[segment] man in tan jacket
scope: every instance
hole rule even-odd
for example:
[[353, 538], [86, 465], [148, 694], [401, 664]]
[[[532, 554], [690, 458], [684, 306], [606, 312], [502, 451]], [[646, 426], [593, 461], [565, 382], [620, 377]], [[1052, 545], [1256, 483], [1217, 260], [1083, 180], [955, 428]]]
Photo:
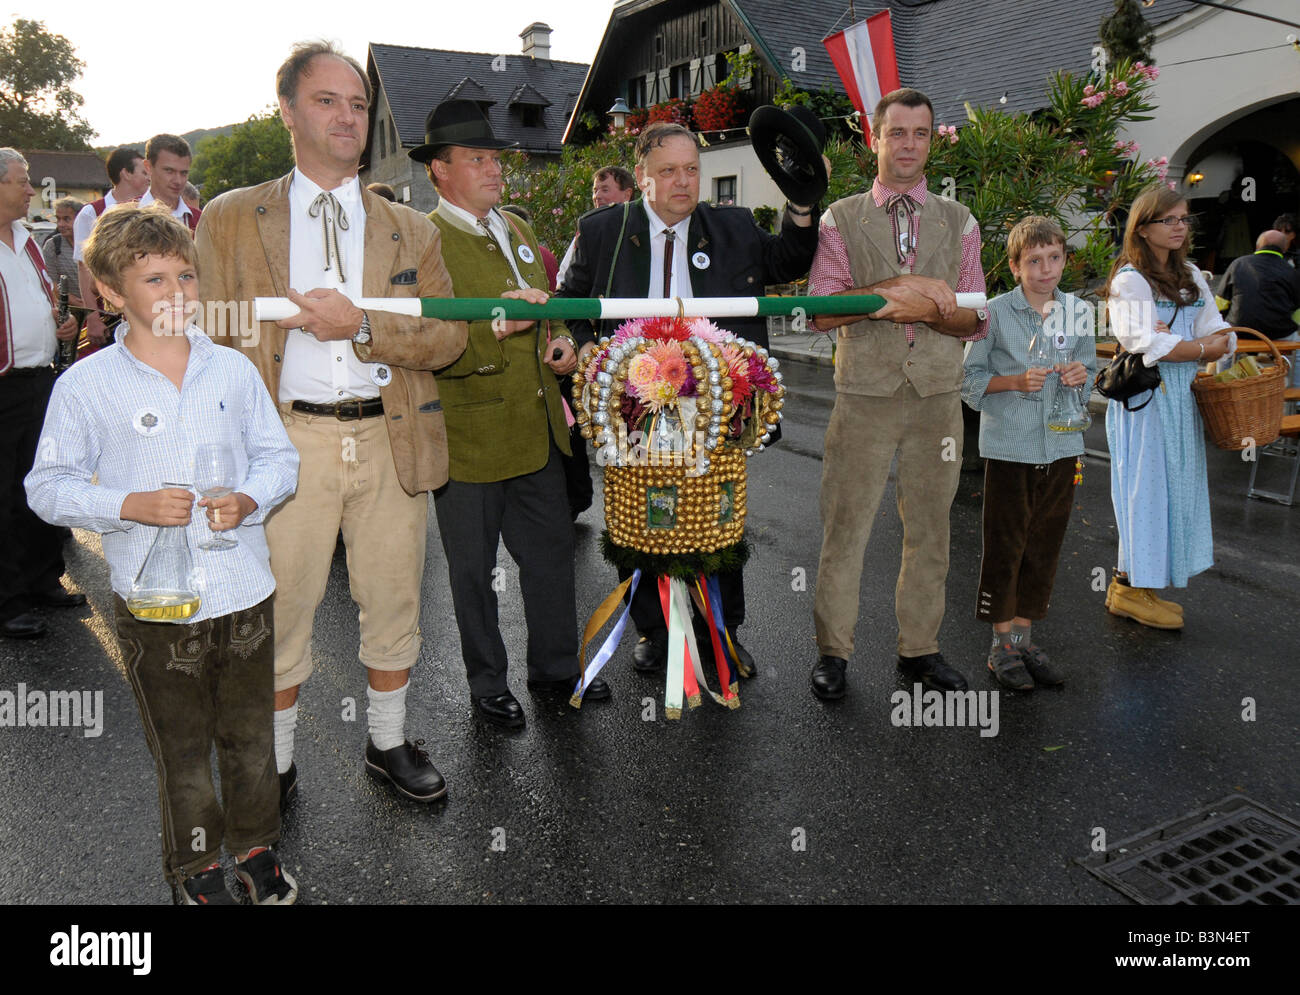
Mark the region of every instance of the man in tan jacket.
[[[293, 138], [296, 170], [286, 178], [219, 196], [203, 214], [196, 239], [201, 263], [204, 330], [218, 342], [244, 350], [262, 375], [301, 459], [297, 492], [268, 518], [266, 530], [276, 588], [275, 748], [283, 805], [296, 788], [293, 742], [299, 687], [312, 670], [311, 635], [315, 611], [323, 596], [339, 529], [346, 545], [351, 595], [360, 607], [360, 658], [368, 673], [366, 769], [416, 800], [431, 801], [446, 794], [446, 784], [425, 753], [405, 738], [405, 697], [410, 669], [419, 657], [420, 586], [424, 567], [429, 492], [446, 482], [448, 471], [445, 427], [433, 370], [457, 360], [467, 345], [466, 324], [361, 311], [351, 300], [363, 297], [452, 295], [436, 229], [428, 220], [362, 189], [356, 174], [366, 135], [371, 86], [361, 66], [326, 43], [298, 44], [276, 75], [282, 117]], [[281, 322], [254, 322], [249, 309], [255, 296], [289, 297], [302, 311]]]

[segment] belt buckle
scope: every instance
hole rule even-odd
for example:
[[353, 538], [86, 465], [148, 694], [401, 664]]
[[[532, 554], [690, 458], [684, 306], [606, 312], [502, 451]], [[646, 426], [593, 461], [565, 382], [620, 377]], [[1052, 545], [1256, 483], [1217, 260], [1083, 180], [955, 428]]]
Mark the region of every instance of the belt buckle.
[[[335, 408], [335, 413], [336, 419], [341, 421], [348, 420], [362, 420], [362, 407], [363, 401], [360, 399], [354, 399], [338, 403]], [[355, 404], [355, 414], [350, 414], [349, 407]], [[349, 412], [346, 416], [345, 417], [345, 412]]]

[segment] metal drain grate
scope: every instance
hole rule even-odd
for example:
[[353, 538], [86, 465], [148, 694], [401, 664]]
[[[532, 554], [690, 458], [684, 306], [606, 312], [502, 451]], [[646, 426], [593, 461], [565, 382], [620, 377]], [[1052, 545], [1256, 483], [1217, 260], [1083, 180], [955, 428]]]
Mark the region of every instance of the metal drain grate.
[[1112, 847], [1109, 851], [1076, 860], [1097, 877], [1143, 905], [1230, 905], [1241, 904], [1300, 905], [1300, 825], [1246, 797], [1235, 795], [1139, 834]]

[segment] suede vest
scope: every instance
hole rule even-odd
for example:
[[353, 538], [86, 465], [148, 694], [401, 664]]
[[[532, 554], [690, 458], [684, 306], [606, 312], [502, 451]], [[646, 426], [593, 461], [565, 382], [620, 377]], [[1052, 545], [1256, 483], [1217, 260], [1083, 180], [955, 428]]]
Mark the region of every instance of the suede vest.
[[[839, 328], [835, 364], [835, 385], [839, 392], [870, 396], [892, 396], [904, 382], [910, 382], [920, 396], [926, 397], [959, 390], [963, 379], [963, 341], [936, 331], [923, 323], [914, 324], [914, 345], [909, 349], [904, 325], [894, 322], [866, 320]], [[904, 273], [899, 264], [890, 216], [868, 192], [837, 201], [830, 209], [847, 250], [854, 286], [867, 287]], [[920, 212], [915, 264], [910, 273], [940, 279], [956, 289], [960, 272], [962, 231], [970, 216], [969, 210], [955, 201], [930, 191]]]
[[[447, 428], [450, 476], [453, 480], [476, 483], [499, 481], [537, 471], [547, 464], [552, 436], [563, 453], [569, 454], [569, 435], [559, 386], [552, 370], [544, 364], [546, 341], [544, 325], [514, 334], [497, 343], [490, 320], [468, 322], [470, 344], [461, 360], [435, 373]], [[518, 289], [512, 270], [495, 243], [460, 228], [435, 211], [428, 215], [441, 232], [441, 252], [457, 298], [497, 298], [505, 291]], [[511, 251], [521, 276], [533, 287], [545, 289], [548, 283], [539, 248], [526, 224], [508, 218]], [[519, 245], [526, 244], [533, 261], [527, 262], [519, 254]], [[562, 324], [552, 322], [552, 334], [568, 333]]]

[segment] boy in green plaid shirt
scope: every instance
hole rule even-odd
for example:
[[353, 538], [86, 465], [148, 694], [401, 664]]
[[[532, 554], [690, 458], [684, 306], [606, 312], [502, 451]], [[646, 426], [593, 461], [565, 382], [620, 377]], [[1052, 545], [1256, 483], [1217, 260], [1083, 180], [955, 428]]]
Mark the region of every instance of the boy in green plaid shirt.
[[[1003, 687], [1028, 691], [1037, 685], [1060, 686], [1065, 679], [1031, 637], [1031, 621], [1045, 617], [1072, 504], [1078, 461], [1083, 452], [1082, 431], [1052, 431], [1047, 424], [1059, 391], [1091, 383], [1097, 366], [1092, 324], [1081, 321], [1087, 306], [1058, 289], [1066, 258], [1065, 235], [1058, 223], [1039, 215], [1022, 219], [1007, 236], [1008, 262], [1019, 286], [989, 302], [989, 335], [966, 346], [963, 400], [981, 413], [979, 449], [986, 462], [983, 516], [983, 549], [976, 618], [993, 624], [988, 670]], [[1030, 366], [1029, 341], [1045, 327], [1057, 356], [1069, 357], [1050, 366]]]

